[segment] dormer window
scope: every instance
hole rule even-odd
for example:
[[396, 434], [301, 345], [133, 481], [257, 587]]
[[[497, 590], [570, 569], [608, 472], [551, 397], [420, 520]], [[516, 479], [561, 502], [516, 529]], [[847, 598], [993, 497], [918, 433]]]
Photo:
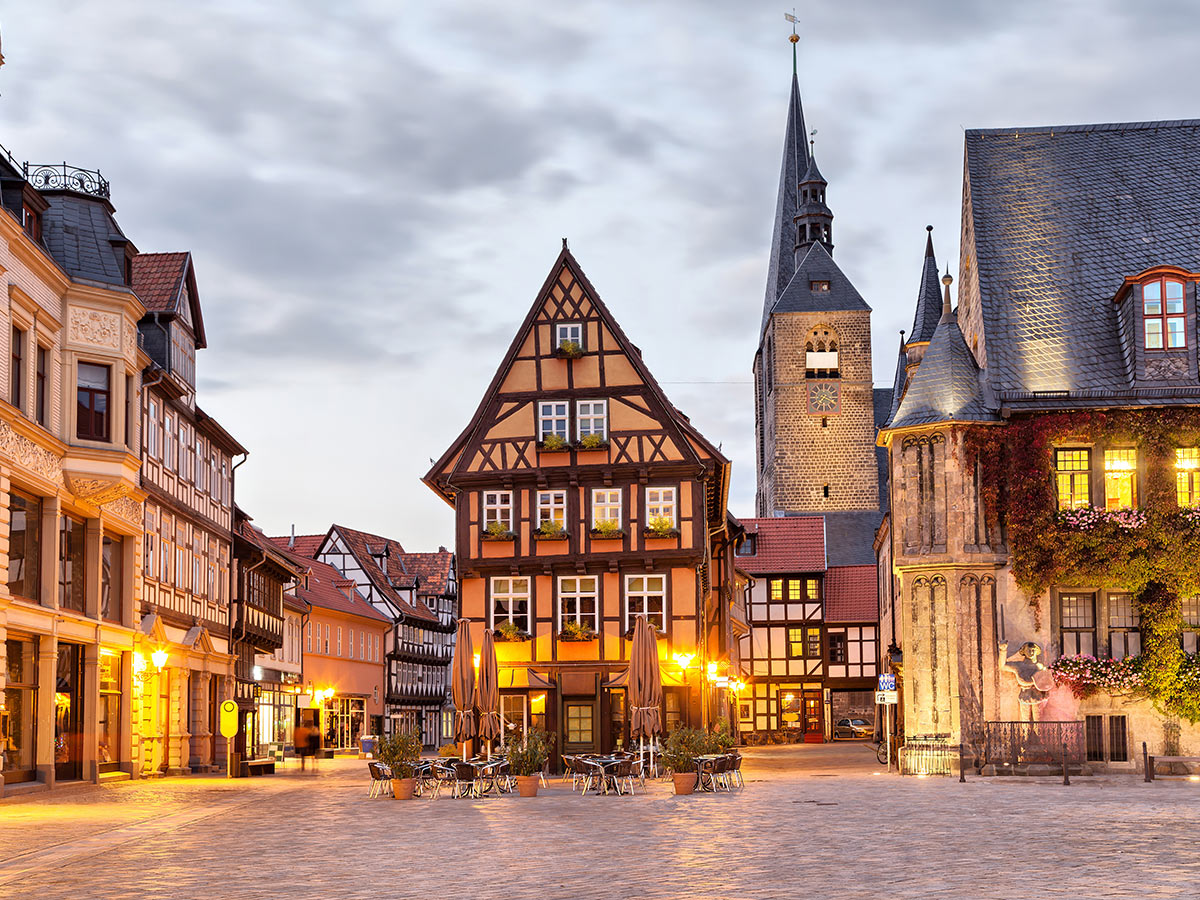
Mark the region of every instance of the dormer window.
[[35, 242], [40, 242], [42, 236], [41, 217], [38, 211], [26, 203], [22, 205], [21, 214], [21, 220], [22, 227], [26, 234]]
[[1160, 278], [1142, 285], [1144, 328], [1144, 347], [1149, 350], [1186, 348], [1184, 297], [1184, 285], [1182, 281], [1169, 278]]
[[810, 290], [813, 292], [829, 292], [830, 288], [830, 282], [827, 280], [817, 280], [813, 281], [810, 281]]

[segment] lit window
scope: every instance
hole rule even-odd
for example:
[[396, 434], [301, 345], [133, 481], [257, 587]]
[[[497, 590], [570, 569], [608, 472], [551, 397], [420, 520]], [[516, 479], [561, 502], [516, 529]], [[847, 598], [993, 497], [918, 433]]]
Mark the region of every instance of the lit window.
[[675, 487], [657, 488], [647, 487], [646, 491], [647, 523], [653, 523], [659, 519], [667, 519], [673, 528], [676, 523], [676, 491]]
[[563, 401], [539, 402], [539, 424], [538, 437], [539, 441], [544, 442], [551, 436], [561, 439], [565, 444], [569, 439], [569, 425], [570, 421], [569, 410], [570, 406], [569, 401]]
[[1145, 349], [1173, 349], [1186, 347], [1184, 304], [1184, 286], [1182, 282], [1169, 279], [1159, 279], [1142, 286], [1142, 290], [1145, 337]]
[[512, 495], [510, 491], [484, 492], [484, 527], [486, 528], [494, 523], [500, 523], [507, 530], [511, 530], [511, 513]]
[[1062, 655], [1094, 655], [1096, 634], [1095, 595], [1091, 593], [1084, 594], [1064, 594], [1060, 596], [1061, 615]]
[[782, 601], [783, 597], [784, 583], [782, 579], [771, 579], [769, 583], [770, 597], [771, 601]]
[[559, 349], [583, 349], [582, 323], [558, 323], [555, 327], [555, 347]]
[[1177, 502], [1180, 507], [1200, 507], [1200, 448], [1176, 448], [1176, 466]]
[[788, 631], [788, 648], [789, 656], [793, 658], [809, 657], [818, 659], [821, 655], [821, 642], [820, 629], [816, 627], [790, 627]]
[[830, 282], [827, 280], [818, 280], [814, 281], [810, 281], [810, 290], [814, 292], [828, 292], [830, 289]]
[[77, 369], [77, 438], [83, 440], [109, 441], [109, 431], [110, 366], [79, 362]]
[[1104, 455], [1105, 477], [1105, 502], [1107, 510], [1133, 509], [1137, 504], [1137, 449], [1107, 449]]
[[491, 591], [492, 597], [490, 627], [494, 628], [503, 622], [510, 622], [523, 632], [529, 633], [529, 578], [503, 578], [491, 579]]
[[666, 614], [666, 578], [662, 575], [639, 575], [626, 577], [626, 631], [632, 626], [637, 616], [642, 615], [660, 632], [665, 632]]
[[551, 521], [561, 528], [565, 528], [566, 491], [538, 491], [538, 527]]
[[1055, 463], [1058, 498], [1058, 509], [1087, 508], [1090, 504], [1089, 478], [1090, 474], [1090, 451], [1086, 449], [1056, 449], [1055, 454]]
[[598, 580], [596, 576], [571, 576], [559, 578], [560, 622], [560, 628], [568, 622], [574, 622], [598, 632], [597, 601], [597, 584]]
[[596, 436], [603, 440], [607, 440], [607, 422], [606, 401], [602, 400], [578, 401], [577, 406], [577, 430], [578, 438], [581, 442], [589, 436]]
[[611, 523], [616, 527], [620, 527], [622, 520], [621, 489], [592, 489], [592, 528], [599, 528], [601, 522]]

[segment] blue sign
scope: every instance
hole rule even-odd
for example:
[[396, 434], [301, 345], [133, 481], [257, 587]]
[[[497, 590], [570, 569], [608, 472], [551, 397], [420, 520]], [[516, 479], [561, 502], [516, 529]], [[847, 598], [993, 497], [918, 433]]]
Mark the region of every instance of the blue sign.
[[877, 690], [882, 691], [892, 691], [896, 690], [896, 679], [895, 674], [878, 674], [878, 685]]

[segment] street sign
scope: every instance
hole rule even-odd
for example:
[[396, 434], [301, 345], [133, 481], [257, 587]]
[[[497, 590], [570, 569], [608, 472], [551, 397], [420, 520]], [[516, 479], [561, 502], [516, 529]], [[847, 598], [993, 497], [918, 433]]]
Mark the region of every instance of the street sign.
[[875, 702], [879, 705], [893, 705], [898, 703], [898, 692], [894, 690], [880, 690], [875, 692]]
[[220, 716], [219, 729], [222, 736], [228, 738], [232, 738], [237, 735], [238, 727], [238, 706], [235, 700], [224, 700], [220, 706]]
[[896, 677], [894, 673], [878, 674], [877, 691], [896, 691]]

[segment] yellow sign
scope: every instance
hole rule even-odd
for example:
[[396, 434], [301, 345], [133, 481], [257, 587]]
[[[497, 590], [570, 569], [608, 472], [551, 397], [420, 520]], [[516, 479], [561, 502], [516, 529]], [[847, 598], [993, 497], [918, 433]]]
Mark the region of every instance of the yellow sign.
[[222, 736], [226, 738], [232, 738], [237, 734], [238, 728], [238, 707], [236, 701], [232, 700], [226, 700], [221, 703], [220, 710], [220, 718], [219, 729]]

